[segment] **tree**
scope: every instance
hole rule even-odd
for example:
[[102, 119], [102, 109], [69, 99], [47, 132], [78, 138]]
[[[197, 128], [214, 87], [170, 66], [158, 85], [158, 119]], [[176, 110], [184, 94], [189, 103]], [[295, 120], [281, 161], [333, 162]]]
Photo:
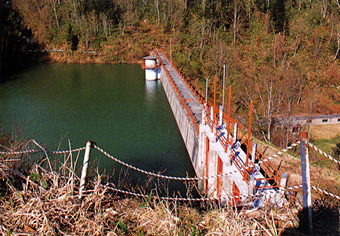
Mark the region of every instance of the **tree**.
[[285, 32], [288, 24], [288, 21], [286, 15], [285, 0], [275, 0], [270, 2], [270, 11], [271, 21], [273, 22], [274, 30], [275, 33], [284, 32]]
[[241, 0], [234, 0], [233, 3], [233, 16], [232, 20], [233, 26], [233, 44], [237, 44], [236, 43], [241, 26], [241, 12], [243, 5]]

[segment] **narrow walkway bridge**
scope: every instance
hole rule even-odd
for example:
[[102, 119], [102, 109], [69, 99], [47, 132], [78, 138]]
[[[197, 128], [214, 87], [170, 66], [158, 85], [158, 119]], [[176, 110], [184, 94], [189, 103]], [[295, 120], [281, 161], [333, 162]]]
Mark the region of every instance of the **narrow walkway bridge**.
[[[251, 124], [250, 123], [248, 131], [238, 122], [230, 116], [230, 109], [226, 115], [221, 108], [217, 112], [216, 105], [216, 77], [215, 81], [214, 104], [208, 103], [189, 83], [162, 50], [153, 50], [158, 59], [158, 65], [161, 69], [160, 79], [182, 136], [197, 176], [205, 178], [199, 182], [199, 190], [211, 197], [226, 199], [231, 196], [231, 204], [246, 204], [242, 198], [243, 195], [254, 194], [260, 195], [252, 204], [261, 205], [264, 199], [276, 202], [282, 202], [282, 189], [285, 187], [287, 175], [281, 173], [260, 153], [255, 144], [250, 143]], [[229, 94], [229, 104], [231, 98]]]

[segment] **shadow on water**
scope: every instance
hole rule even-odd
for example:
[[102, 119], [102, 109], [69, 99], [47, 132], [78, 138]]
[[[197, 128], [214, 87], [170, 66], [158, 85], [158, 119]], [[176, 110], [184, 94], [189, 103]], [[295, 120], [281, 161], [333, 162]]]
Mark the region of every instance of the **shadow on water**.
[[11, 5], [11, 1], [0, 1], [0, 35], [2, 35], [1, 39], [0, 56], [0, 82], [3, 81], [16, 78], [15, 75], [19, 73], [23, 72], [29, 69], [33, 66], [42, 61], [46, 56], [44, 53], [34, 53], [34, 51], [38, 51], [42, 47], [38, 43], [31, 40], [33, 37], [32, 32], [27, 27], [22, 24], [21, 18], [18, 12], [13, 9]]

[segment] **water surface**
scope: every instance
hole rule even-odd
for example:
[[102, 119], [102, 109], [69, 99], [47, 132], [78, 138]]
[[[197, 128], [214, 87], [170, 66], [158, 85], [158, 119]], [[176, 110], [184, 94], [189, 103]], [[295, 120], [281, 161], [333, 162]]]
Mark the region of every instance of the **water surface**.
[[[55, 150], [60, 143], [62, 150], [67, 149], [69, 140], [73, 148], [85, 146], [87, 140], [94, 141], [100, 147], [117, 158], [143, 169], [156, 172], [161, 171], [168, 175], [179, 176], [185, 176], [187, 171], [193, 177], [194, 172], [188, 155], [161, 84], [159, 81], [144, 81], [144, 72], [139, 65], [97, 65], [41, 64], [23, 73], [18, 74], [5, 82], [0, 82], [0, 122], [9, 124], [13, 120], [17, 123], [27, 122], [25, 129], [28, 137], [32, 137], [38, 142], [50, 150]], [[98, 157], [100, 170], [106, 168], [109, 172], [121, 166], [94, 151], [90, 158]], [[140, 178], [146, 178], [142, 175], [136, 175], [134, 171], [130, 171], [131, 175]]]

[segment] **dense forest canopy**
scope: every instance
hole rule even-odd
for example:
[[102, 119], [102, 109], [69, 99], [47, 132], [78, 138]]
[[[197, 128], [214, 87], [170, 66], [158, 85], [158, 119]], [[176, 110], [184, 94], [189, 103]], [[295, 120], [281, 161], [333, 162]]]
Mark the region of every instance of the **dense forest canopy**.
[[233, 115], [248, 113], [249, 100], [253, 100], [255, 104], [254, 116], [257, 122], [257, 130], [268, 142], [273, 140], [273, 118], [279, 115], [290, 116], [295, 114], [340, 113], [340, 72], [339, 68], [340, 32], [340, 0], [148, 0], [12, 0], [1, 2], [2, 17], [1, 22], [1, 53], [12, 51], [14, 46], [10, 41], [27, 39], [31, 43], [36, 43], [42, 49], [64, 49], [70, 52], [67, 56], [73, 58], [70, 62], [79, 62], [80, 57], [76, 52], [97, 51], [96, 55], [87, 56], [90, 62], [113, 63], [137, 62], [154, 47], [162, 47], [170, 55], [170, 40], [172, 56], [175, 64], [198, 89], [204, 90], [206, 78], [211, 78], [216, 74], [219, 79], [219, 101], [222, 101], [222, 86], [223, 62], [227, 67], [227, 85], [233, 87]]

